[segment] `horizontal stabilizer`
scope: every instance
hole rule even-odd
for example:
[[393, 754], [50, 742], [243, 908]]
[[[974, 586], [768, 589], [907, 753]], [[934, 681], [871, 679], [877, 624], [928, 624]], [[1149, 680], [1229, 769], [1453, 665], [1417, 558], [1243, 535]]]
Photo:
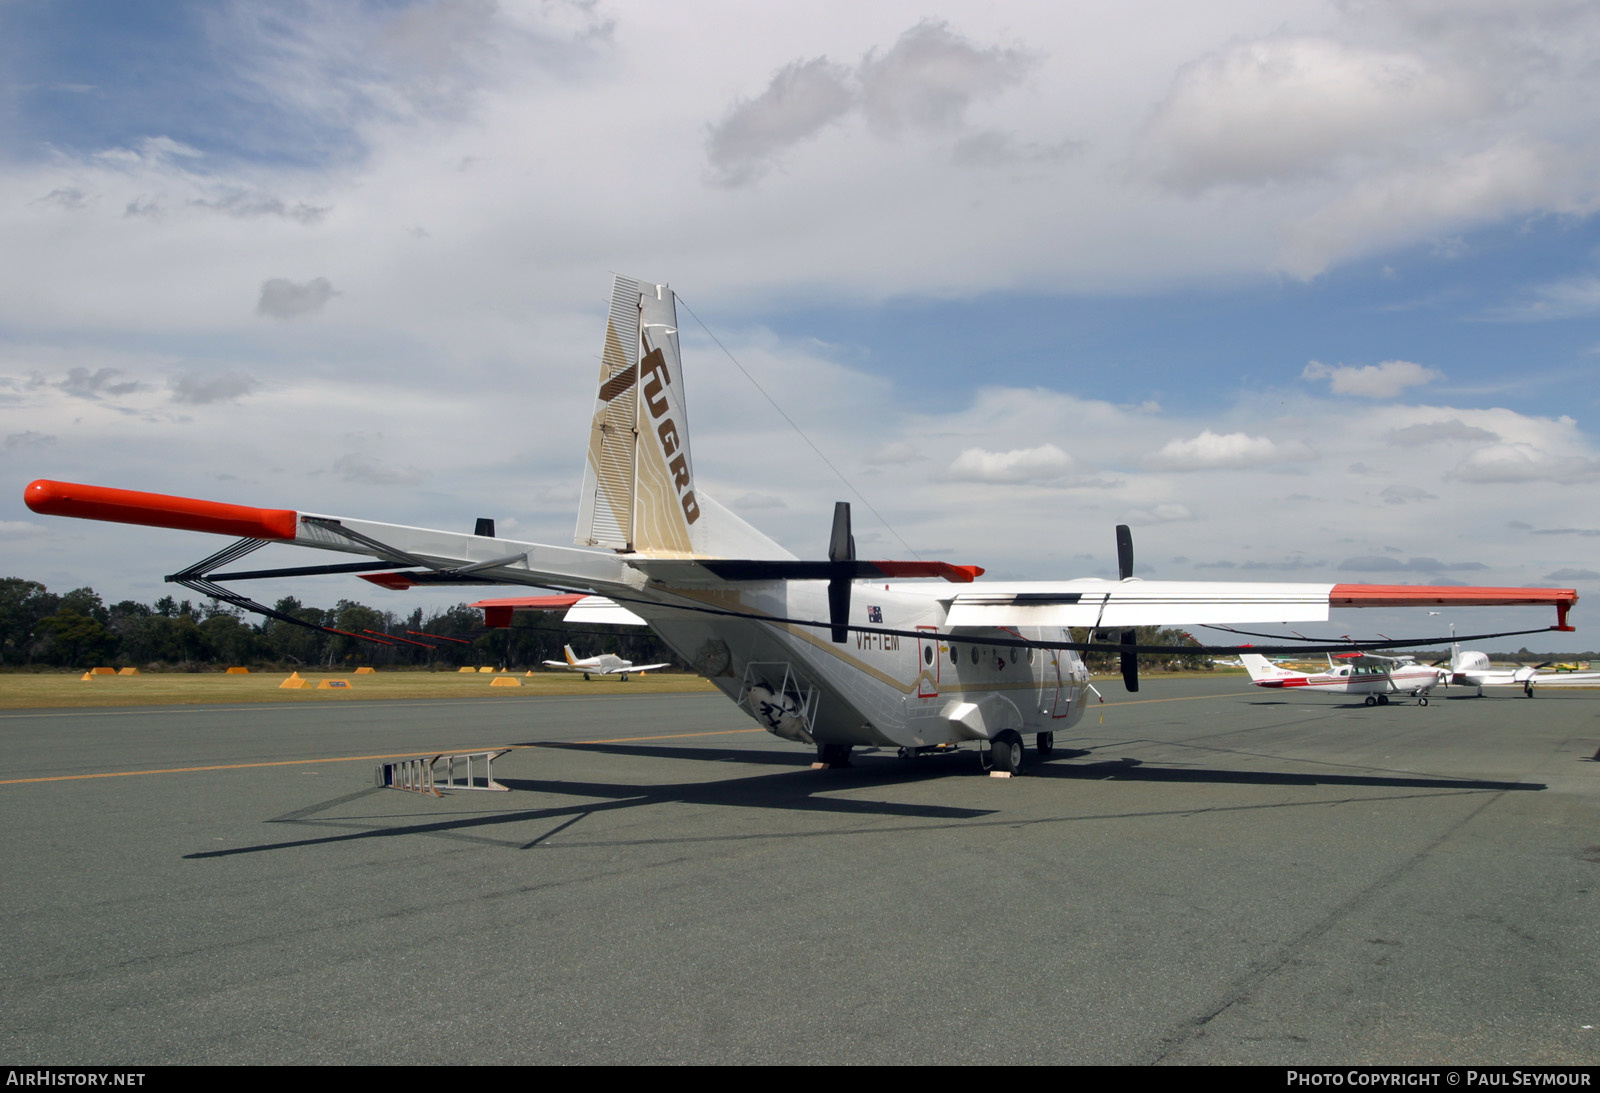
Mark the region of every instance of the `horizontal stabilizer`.
[[502, 628], [510, 626], [514, 613], [520, 611], [545, 611], [566, 610], [563, 622], [642, 626], [648, 625], [645, 620], [617, 603], [605, 597], [574, 594], [560, 594], [532, 597], [498, 598], [478, 601], [467, 606], [485, 611], [485, 627]]

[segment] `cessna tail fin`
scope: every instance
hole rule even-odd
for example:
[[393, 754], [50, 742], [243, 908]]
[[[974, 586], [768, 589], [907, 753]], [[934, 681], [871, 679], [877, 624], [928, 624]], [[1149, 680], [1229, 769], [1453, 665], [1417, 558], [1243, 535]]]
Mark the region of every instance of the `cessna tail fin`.
[[674, 295], [670, 288], [618, 275], [614, 281], [589, 442], [575, 539], [578, 544], [661, 558], [723, 557], [784, 558], [792, 556], [696, 489], [691, 458]]
[[1282, 668], [1269, 662], [1265, 657], [1258, 654], [1244, 653], [1240, 658], [1252, 680], [1257, 681], [1295, 677], [1298, 674]]

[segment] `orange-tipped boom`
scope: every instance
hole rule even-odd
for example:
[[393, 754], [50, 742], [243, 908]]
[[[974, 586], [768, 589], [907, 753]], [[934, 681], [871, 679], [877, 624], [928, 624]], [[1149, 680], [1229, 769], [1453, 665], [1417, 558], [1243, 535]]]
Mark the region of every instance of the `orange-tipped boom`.
[[32, 511], [46, 515], [64, 516], [272, 540], [294, 540], [298, 516], [294, 510], [266, 509], [167, 495], [39, 479], [25, 487], [24, 501]]

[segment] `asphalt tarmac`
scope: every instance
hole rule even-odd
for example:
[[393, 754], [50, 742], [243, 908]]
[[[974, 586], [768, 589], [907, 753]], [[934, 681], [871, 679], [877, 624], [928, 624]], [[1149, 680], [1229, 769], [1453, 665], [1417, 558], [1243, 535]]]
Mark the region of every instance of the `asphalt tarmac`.
[[[1251, 691], [1237, 678], [1148, 682], [1136, 697], [1101, 683], [1108, 701], [1015, 780], [980, 777], [974, 752], [914, 761], [867, 753], [850, 770], [811, 772], [807, 751], [764, 734], [720, 696], [642, 696], [3, 712], [0, 843], [0, 1058], [9, 1064], [314, 1063], [929, 1063], [1596, 1064], [1600, 1052], [1600, 692], [1550, 690], [1477, 699], [1446, 691], [1425, 708]], [[511, 792], [426, 796], [372, 788], [373, 757], [521, 743], [494, 768]]]

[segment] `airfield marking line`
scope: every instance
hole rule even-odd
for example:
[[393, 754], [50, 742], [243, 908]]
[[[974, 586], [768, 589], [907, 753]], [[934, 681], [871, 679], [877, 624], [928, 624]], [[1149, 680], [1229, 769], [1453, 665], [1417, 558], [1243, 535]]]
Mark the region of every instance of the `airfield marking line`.
[[[432, 749], [417, 752], [289, 760], [114, 772], [108, 772], [0, 780], [0, 785], [20, 784], [148, 775], [228, 770], [419, 757], [487, 751], [516, 750], [576, 743], [571, 741], [554, 741], [547, 743], [496, 746], [485, 748]], [[580, 743], [619, 743], [762, 732], [762, 729], [741, 729], [587, 741]]]
[[[5, 707], [0, 714], [0, 720], [34, 718], [109, 716], [148, 716], [155, 712], [181, 714], [214, 713], [221, 709], [231, 713], [250, 713], [275, 712], [290, 708], [300, 699], [267, 700], [252, 699], [243, 702], [211, 701], [196, 703], [155, 703], [130, 707]], [[420, 707], [454, 705], [462, 701], [504, 704], [542, 699], [586, 698], [587, 692], [530, 696], [464, 695], [415, 699], [401, 698], [364, 700], [328, 699], [339, 709], [360, 709], [389, 708], [398, 704]], [[649, 694], [601, 696], [629, 701], [645, 701], [698, 696], [715, 692], [658, 692]], [[323, 700], [301, 695], [308, 705]]]
[[[106, 772], [72, 775], [0, 780], [0, 785], [162, 774], [197, 772], [358, 761], [428, 756], [450, 753], [431, 749], [421, 752], [276, 761], [115, 772]], [[475, 749], [481, 751], [499, 749]]]

